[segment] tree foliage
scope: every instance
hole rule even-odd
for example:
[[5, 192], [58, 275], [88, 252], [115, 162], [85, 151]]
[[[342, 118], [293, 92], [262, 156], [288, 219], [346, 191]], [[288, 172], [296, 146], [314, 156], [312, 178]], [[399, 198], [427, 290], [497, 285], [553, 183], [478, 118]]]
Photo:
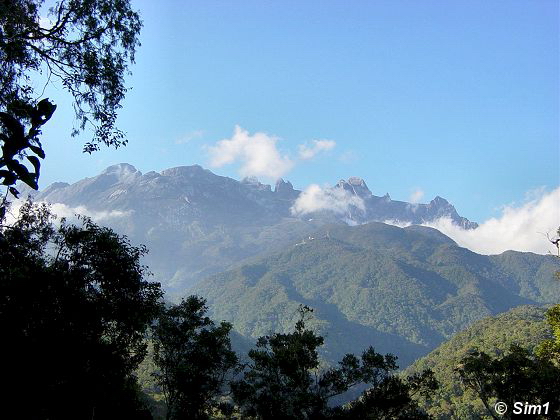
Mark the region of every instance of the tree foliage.
[[[117, 111], [120, 107], [126, 92], [124, 77], [127, 73], [129, 64], [134, 62], [136, 48], [139, 44], [138, 36], [142, 25], [138, 13], [132, 10], [129, 0], [59, 0], [47, 11], [43, 5], [43, 0], [3, 0], [0, 4], [0, 116], [3, 152], [0, 168], [6, 167], [0, 175], [4, 185], [11, 185], [14, 176], [34, 188], [39, 175], [37, 158], [33, 155], [24, 160], [27, 154], [32, 152], [42, 159], [44, 155], [36, 137], [38, 128], [36, 115], [42, 115], [42, 125], [51, 116], [55, 107], [46, 100], [38, 101], [45, 88], [36, 89], [37, 75], [42, 74], [47, 81], [56, 80], [72, 95], [76, 121], [72, 134], [77, 135], [90, 125], [94, 136], [84, 145], [84, 151], [90, 153], [98, 149], [100, 144], [111, 145], [117, 147], [126, 143], [125, 135], [116, 126]], [[35, 167], [34, 175], [28, 175], [21, 166], [28, 161]], [[22, 134], [29, 127], [29, 135]]]
[[344, 414], [346, 419], [360, 419], [383, 420], [398, 419], [409, 420], [430, 419], [430, 416], [420, 409], [415, 399], [415, 396], [421, 396], [425, 398], [430, 398], [439, 385], [434, 376], [432, 371], [426, 370], [421, 373], [410, 376], [405, 380], [397, 376], [390, 376], [380, 383], [364, 392], [362, 396], [347, 407]]
[[560, 415], [560, 399], [557, 391], [560, 386], [560, 369], [548, 360], [533, 356], [529, 351], [513, 344], [507, 354], [500, 357], [495, 358], [483, 352], [473, 351], [463, 359], [456, 369], [463, 385], [475, 392], [485, 407], [488, 415], [495, 419], [504, 418], [497, 414], [494, 408], [494, 403], [498, 401], [506, 403], [510, 410], [505, 414], [505, 418], [511, 418], [512, 411], [515, 402], [529, 403], [533, 405], [549, 403], [553, 411], [538, 418], [555, 418]]
[[[384, 356], [375, 352], [372, 347], [363, 352], [361, 358], [348, 354], [340, 361], [339, 366], [320, 372], [317, 348], [323, 344], [324, 339], [305, 327], [305, 318], [312, 310], [304, 305], [300, 309], [301, 318], [297, 322], [293, 334], [275, 334], [259, 338], [256, 349], [249, 351], [250, 362], [242, 378], [232, 383], [233, 398], [243, 416], [262, 419], [285, 419], [364, 418], [371, 414], [371, 418], [408, 418], [406, 412], [421, 414], [408, 394], [412, 389], [435, 386], [432, 375], [428, 373], [409, 382], [405, 382], [390, 373], [397, 368], [395, 356], [388, 354]], [[330, 398], [343, 393], [359, 383], [367, 383], [372, 386], [359, 400], [346, 407], [330, 407], [328, 403]]]
[[131, 419], [140, 415], [137, 385], [133, 372], [146, 353], [145, 336], [146, 329], [159, 312], [161, 293], [159, 284], [145, 281], [146, 270], [138, 261], [146, 249], [132, 246], [125, 238], [86, 219], [78, 226], [63, 223], [57, 228], [53, 223], [53, 217], [46, 206], [35, 207], [29, 202], [20, 210], [20, 216], [13, 226], [4, 226], [0, 233], [0, 326], [3, 336], [5, 361], [2, 393], [6, 418], [113, 418], [116, 414]]
[[537, 355], [542, 358], [550, 361], [560, 368], [560, 303], [548, 309], [546, 315], [548, 324], [551, 330], [552, 337], [544, 340], [540, 344], [536, 351]]
[[[546, 315], [548, 324], [551, 330], [551, 337], [542, 342], [537, 349], [537, 353], [540, 357], [552, 361], [556, 366], [560, 367], [560, 304], [557, 304], [548, 309]], [[557, 231], [557, 238], [550, 240], [556, 247], [558, 251], [557, 257], [560, 258], [560, 226]], [[555, 272], [555, 277], [560, 281], [560, 270]]]
[[[475, 350], [465, 357], [455, 370], [458, 374], [464, 386], [474, 391], [483, 404], [488, 414], [495, 419], [502, 417], [511, 418], [513, 408], [515, 403], [524, 403], [534, 406], [548, 404], [548, 408], [552, 408], [552, 412], [538, 413], [534, 417], [541, 418], [555, 418], [560, 417], [560, 398], [557, 391], [560, 387], [560, 305], [556, 305], [547, 310], [546, 314], [547, 322], [550, 328], [552, 337], [541, 342], [533, 353], [517, 345], [512, 345], [508, 353], [500, 357], [494, 358], [483, 352]], [[510, 409], [504, 414], [497, 415], [495, 410], [492, 406], [495, 401], [505, 402]], [[560, 239], [550, 240], [558, 249]], [[560, 237], [560, 227], [557, 232]], [[554, 274], [558, 278], [558, 271]]]
[[[48, 99], [44, 99], [35, 106], [27, 105], [14, 110], [15, 116], [5, 112], [0, 112], [0, 125], [2, 129], [0, 133], [0, 139], [2, 143], [2, 154], [0, 158], [0, 177], [2, 184], [7, 186], [10, 193], [16, 197], [19, 195], [15, 185], [18, 180], [23, 182], [37, 191], [40, 172], [40, 159], [44, 158], [45, 154], [38, 137], [41, 133], [40, 127], [50, 119], [56, 108]], [[30, 172], [20, 161], [23, 156], [32, 164], [34, 171]], [[31, 126], [26, 134], [26, 125]]]
[[519, 307], [493, 317], [488, 317], [478, 321], [470, 327], [459, 333], [426, 356], [418, 360], [402, 373], [407, 375], [419, 373], [427, 369], [433, 370], [440, 386], [428, 399], [420, 395], [418, 399], [420, 406], [437, 419], [479, 419], [487, 415], [487, 411], [478, 396], [471, 390], [462, 386], [459, 377], [454, 371], [464, 358], [474, 351], [483, 352], [493, 358], [500, 357], [507, 353], [513, 344], [532, 352], [550, 333], [545, 320], [545, 308], [527, 305]]
[[159, 371], [155, 373], [157, 382], [162, 386], [167, 404], [167, 419], [207, 419], [212, 410], [220, 406], [219, 397], [224, 394], [226, 384], [237, 365], [237, 357], [231, 349], [229, 336], [231, 324], [224, 322], [217, 326], [206, 314], [205, 300], [196, 296], [190, 296], [186, 300], [163, 311], [153, 331], [154, 349], [154, 361]]

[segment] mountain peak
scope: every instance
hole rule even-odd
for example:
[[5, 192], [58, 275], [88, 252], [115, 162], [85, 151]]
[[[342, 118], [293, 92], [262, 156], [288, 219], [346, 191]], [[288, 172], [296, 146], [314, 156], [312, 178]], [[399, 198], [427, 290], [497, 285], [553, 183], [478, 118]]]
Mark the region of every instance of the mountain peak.
[[439, 205], [448, 205], [449, 203], [447, 200], [439, 196], [437, 196], [432, 200], [431, 200], [430, 204]]
[[276, 181], [274, 192], [276, 193], [291, 192], [294, 190], [292, 183], [289, 181], [285, 181], [285, 180], [281, 178]]
[[354, 195], [364, 198], [373, 195], [362, 178], [356, 177], [350, 177], [347, 181], [343, 179], [336, 184], [335, 188], [341, 188], [349, 192]]
[[260, 184], [260, 183], [257, 177], [253, 176], [245, 176], [241, 181], [241, 183], [246, 184], [256, 184], [256, 185]]
[[191, 177], [195, 176], [199, 174], [208, 173], [212, 174], [210, 171], [205, 169], [199, 165], [192, 165], [190, 166], [180, 166], [168, 169], [161, 171], [161, 175], [165, 176], [176, 177]]
[[96, 183], [99, 183], [103, 185], [109, 185], [121, 182], [128, 183], [135, 181], [138, 178], [142, 176], [142, 173], [133, 166], [127, 163], [119, 163], [108, 167], [99, 175], [95, 178], [97, 179]]
[[112, 165], [108, 167], [103, 171], [102, 171], [101, 175], [107, 175], [111, 174], [120, 175], [125, 175], [132, 174], [138, 172], [139, 172], [134, 166], [127, 163], [120, 163], [118, 164]]
[[261, 191], [271, 191], [271, 186], [267, 184], [263, 184], [259, 181], [257, 177], [253, 176], [250, 176], [246, 177], [241, 180], [241, 184], [242, 184], [253, 189]]
[[361, 186], [367, 188], [365, 181], [362, 178], [358, 177], [350, 177], [347, 182], [351, 185], [356, 186]]

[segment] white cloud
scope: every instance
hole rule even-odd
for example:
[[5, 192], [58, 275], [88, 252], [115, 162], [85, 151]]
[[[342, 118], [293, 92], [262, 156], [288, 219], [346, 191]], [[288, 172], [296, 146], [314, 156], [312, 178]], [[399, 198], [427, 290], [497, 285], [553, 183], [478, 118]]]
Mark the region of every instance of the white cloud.
[[358, 160], [358, 156], [356, 152], [352, 150], [347, 150], [339, 156], [338, 160], [343, 163], [348, 164], [352, 163]]
[[71, 207], [61, 203], [51, 203], [50, 207], [53, 214], [60, 218], [64, 217], [70, 220], [74, 220], [78, 214], [79, 215], [90, 217], [94, 221], [100, 223], [109, 221], [109, 220], [121, 218], [129, 216], [132, 212], [132, 210], [124, 211], [115, 210], [107, 211], [97, 211], [91, 210], [84, 206]]
[[550, 233], [551, 236], [555, 235], [557, 229], [560, 224], [560, 187], [548, 193], [541, 189], [525, 195], [532, 198], [519, 207], [507, 206], [503, 208], [501, 216], [497, 218], [492, 218], [480, 224], [478, 228], [473, 230], [466, 230], [454, 225], [449, 218], [440, 219], [434, 222], [425, 225], [436, 228], [454, 240], [460, 245], [480, 254], [498, 254], [508, 250], [512, 250], [544, 254], [555, 250], [546, 237], [546, 233]]
[[292, 169], [294, 163], [289, 157], [281, 155], [276, 146], [278, 138], [259, 132], [251, 135], [240, 127], [236, 125], [234, 135], [229, 139], [224, 139], [220, 141], [214, 146], [209, 147], [208, 150], [211, 156], [211, 167], [219, 167], [239, 161], [241, 163], [240, 176], [262, 176], [275, 179], [279, 178]]
[[202, 130], [195, 130], [181, 136], [175, 140], [175, 144], [185, 144], [191, 142], [192, 140], [199, 139], [204, 136], [204, 131]]
[[365, 206], [363, 201], [360, 197], [356, 196], [341, 188], [323, 188], [316, 184], [312, 184], [300, 194], [291, 209], [292, 214], [297, 215], [302, 215], [313, 212], [324, 210], [329, 210], [338, 214], [344, 214], [348, 213], [351, 207], [355, 207], [362, 211], [365, 211]]
[[424, 191], [421, 189], [416, 189], [416, 190], [412, 192], [409, 198], [410, 203], [419, 203], [421, 199], [422, 199], [424, 195]]
[[307, 160], [312, 158], [320, 152], [325, 151], [332, 150], [335, 146], [337, 142], [330, 140], [312, 140], [313, 145], [310, 147], [306, 144], [300, 145], [298, 146], [300, 159]]
[[383, 223], [394, 226], [402, 228], [404, 228], [412, 225], [412, 223], [407, 221], [403, 221], [392, 219], [386, 219], [388, 220], [384, 220]]
[[302, 161], [310, 160], [318, 154], [325, 151], [331, 150], [336, 146], [336, 142], [332, 140], [314, 140], [309, 144], [298, 145], [298, 159], [293, 159], [288, 155], [284, 155], [278, 150], [277, 145], [278, 138], [261, 132], [252, 134], [237, 125], [231, 138], [221, 140], [214, 145], [206, 148], [210, 155], [210, 167], [221, 167], [228, 164], [241, 163], [239, 174], [245, 176], [266, 177], [276, 179], [281, 177], [291, 170], [295, 165]]
[[[84, 206], [71, 207], [65, 204], [59, 203], [46, 203], [48, 204], [52, 214], [56, 215], [58, 220], [65, 217], [69, 223], [78, 223], [77, 215], [90, 217], [95, 223], [104, 223], [129, 216], [132, 212], [132, 210], [124, 211], [115, 210], [109, 211], [93, 211]], [[15, 200], [12, 204], [6, 218], [6, 224], [9, 225], [13, 224], [19, 216], [19, 211], [25, 200]], [[36, 202], [33, 204], [38, 205], [43, 204], [43, 202]]]

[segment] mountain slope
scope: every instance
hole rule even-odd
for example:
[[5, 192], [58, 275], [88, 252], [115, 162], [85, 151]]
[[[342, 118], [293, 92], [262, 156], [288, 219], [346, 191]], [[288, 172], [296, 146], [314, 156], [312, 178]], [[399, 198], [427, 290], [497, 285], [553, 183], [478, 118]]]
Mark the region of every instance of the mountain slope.
[[492, 355], [498, 355], [508, 350], [511, 344], [516, 344], [532, 351], [543, 339], [548, 338], [550, 331], [544, 319], [545, 308], [530, 306], [522, 306], [496, 316], [485, 318], [477, 322], [467, 329], [457, 334], [426, 356], [418, 360], [405, 371], [405, 375], [416, 373], [428, 368], [433, 370], [440, 384], [440, 388], [430, 401], [421, 400], [424, 408], [437, 419], [459, 418], [464, 419], [479, 419], [486, 413], [482, 404], [470, 391], [464, 393], [458, 378], [452, 371], [470, 350], [477, 349]]
[[411, 204], [373, 195], [362, 179], [354, 178], [340, 182], [331, 190], [356, 199], [351, 202], [361, 203], [362, 209], [349, 206], [346, 215], [324, 210], [293, 216], [291, 209], [302, 192], [294, 189], [291, 183], [279, 179], [274, 189], [253, 179], [236, 180], [216, 175], [197, 165], [172, 168], [158, 173], [153, 171], [143, 174], [131, 165], [125, 163], [109, 167], [95, 177], [87, 178], [73, 184], [55, 183], [35, 196], [37, 200], [63, 204], [79, 212], [90, 214], [101, 223], [111, 226], [120, 233], [127, 234], [134, 243], [144, 243], [150, 251], [146, 263], [169, 292], [179, 294], [188, 286], [207, 276], [224, 270], [243, 259], [271, 251], [307, 237], [326, 223], [341, 223], [345, 220], [355, 223], [390, 219], [408, 223], [419, 223], [443, 216], [450, 217], [462, 226], [473, 227], [477, 225], [459, 216], [448, 202], [438, 197], [428, 204]]
[[[293, 326], [299, 303], [315, 308], [314, 327], [326, 337], [325, 358], [336, 361], [345, 352], [357, 353], [372, 344], [380, 351], [397, 353], [403, 367], [482, 317], [502, 312], [519, 305], [552, 302], [560, 299], [560, 291], [552, 279], [552, 273], [559, 268], [559, 263], [552, 257], [512, 252], [505, 256], [491, 257], [476, 254], [458, 246], [450, 239], [433, 229], [420, 227], [400, 228], [379, 223], [356, 226], [329, 226], [316, 233], [313, 239], [291, 245], [283, 251], [245, 263], [232, 270], [212, 276], [188, 291], [206, 297], [214, 318], [228, 320], [244, 336], [255, 337], [275, 331], [289, 330]], [[517, 267], [513, 262], [525, 261]]]

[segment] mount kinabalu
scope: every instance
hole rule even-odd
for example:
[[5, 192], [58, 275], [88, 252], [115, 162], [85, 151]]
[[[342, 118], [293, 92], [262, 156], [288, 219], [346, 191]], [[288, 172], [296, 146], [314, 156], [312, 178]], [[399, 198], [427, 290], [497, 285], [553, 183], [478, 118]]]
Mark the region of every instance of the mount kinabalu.
[[399, 201], [392, 201], [388, 193], [381, 197], [375, 196], [371, 192], [362, 178], [352, 177], [347, 180], [340, 180], [335, 187], [345, 190], [350, 194], [361, 198], [364, 204], [364, 212], [354, 208], [350, 215], [352, 219], [359, 223], [366, 223], [372, 221], [396, 221], [404, 223], [419, 224], [436, 220], [442, 217], [448, 217], [456, 224], [467, 229], [477, 228], [478, 224], [463, 217], [459, 216], [455, 208], [445, 199], [437, 196], [428, 204], [415, 204]]
[[146, 244], [150, 252], [146, 261], [158, 279], [171, 291], [180, 292], [186, 287], [206, 276], [224, 270], [243, 259], [301, 240], [314, 232], [326, 223], [340, 223], [344, 220], [357, 224], [373, 221], [397, 220], [402, 223], [419, 223], [432, 221], [445, 216], [464, 228], [476, 228], [476, 224], [458, 215], [454, 207], [441, 197], [437, 197], [428, 204], [413, 204], [373, 195], [363, 180], [355, 177], [341, 181], [330, 190], [351, 198], [344, 215], [324, 210], [301, 213], [296, 218], [291, 209], [302, 192], [294, 189], [290, 182], [279, 180], [273, 189], [251, 177], [240, 181], [216, 175], [197, 165], [172, 168], [160, 172], [150, 172], [143, 174], [131, 165], [123, 163], [109, 167], [97, 176], [84, 179], [73, 184], [55, 183], [36, 195], [37, 200], [63, 204], [91, 214], [100, 221], [129, 236], [133, 242]]

